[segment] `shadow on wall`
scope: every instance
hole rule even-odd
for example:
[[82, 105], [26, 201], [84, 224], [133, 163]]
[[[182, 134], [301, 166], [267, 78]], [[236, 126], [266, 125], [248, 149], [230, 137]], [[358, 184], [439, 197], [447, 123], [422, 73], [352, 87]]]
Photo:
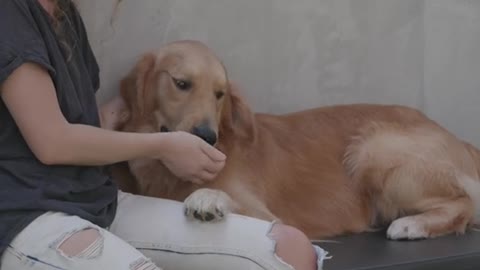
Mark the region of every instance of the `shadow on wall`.
[[179, 1], [171, 0], [82, 0], [77, 2], [88, 29], [91, 42], [101, 67], [102, 88], [98, 97], [101, 102], [115, 94], [118, 89], [118, 81], [131, 67], [141, 53], [177, 39], [196, 39], [204, 42], [214, 50], [224, 62], [232, 78], [243, 86], [246, 98], [254, 109], [260, 112], [283, 113], [326, 104], [361, 102], [394, 103], [413, 106], [421, 109], [461, 137], [480, 145], [479, 119], [480, 85], [480, 54], [476, 51], [480, 44], [480, 1], [418, 0], [303, 0], [299, 1], [275, 0], [208, 0], [204, 1], [184, 0]]

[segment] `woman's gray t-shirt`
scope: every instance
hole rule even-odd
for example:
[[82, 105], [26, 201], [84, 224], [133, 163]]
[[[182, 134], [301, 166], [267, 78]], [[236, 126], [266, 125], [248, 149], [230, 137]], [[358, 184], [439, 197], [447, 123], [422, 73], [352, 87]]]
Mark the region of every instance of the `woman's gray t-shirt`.
[[[102, 167], [86, 166], [46, 166], [39, 161], [29, 148], [3, 101], [0, 98], [0, 256], [15, 236], [38, 216], [47, 211], [58, 211], [78, 216], [103, 227], [109, 226], [114, 218], [116, 207], [117, 187]], [[95, 97], [95, 93], [99, 87], [99, 72], [96, 60], [89, 45], [84, 25], [76, 9], [70, 0], [60, 0], [66, 14], [59, 23], [61, 34], [58, 39], [50, 17], [36, 0], [0, 0], [0, 85], [18, 67], [26, 62], [35, 62], [49, 71], [54, 83], [61, 111], [69, 122], [100, 126]]]

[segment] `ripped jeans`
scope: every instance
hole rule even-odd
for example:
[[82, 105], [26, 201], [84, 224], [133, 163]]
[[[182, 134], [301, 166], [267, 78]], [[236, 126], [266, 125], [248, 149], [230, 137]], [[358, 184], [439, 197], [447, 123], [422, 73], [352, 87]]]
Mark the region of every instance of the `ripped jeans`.
[[[27, 269], [56, 270], [108, 270], [112, 269], [119, 270], [189, 270], [193, 269], [218, 270], [222, 269], [239, 270], [289, 270], [293, 269], [274, 254], [275, 244], [268, 235], [273, 224], [252, 218], [231, 214], [224, 221], [212, 224], [189, 221], [184, 217], [182, 203], [173, 201], [139, 196], [120, 192], [117, 214], [110, 228], [103, 229], [83, 219], [61, 213], [49, 212], [36, 219], [15, 238], [2, 257], [1, 270]], [[79, 250], [72, 249], [67, 243], [73, 237], [86, 245]], [[322, 249], [315, 247], [318, 257], [318, 269], [322, 269], [322, 264], [326, 254]]]

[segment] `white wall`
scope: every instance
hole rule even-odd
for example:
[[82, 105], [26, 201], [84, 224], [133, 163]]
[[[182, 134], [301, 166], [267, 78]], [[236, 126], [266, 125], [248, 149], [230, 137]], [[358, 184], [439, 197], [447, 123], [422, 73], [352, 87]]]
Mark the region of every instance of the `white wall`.
[[428, 0], [426, 4], [425, 23], [425, 31], [426, 39], [424, 53], [425, 64], [424, 77], [424, 86], [423, 91], [426, 98], [424, 106], [431, 117], [439, 121], [459, 136], [468, 140], [480, 147], [480, 1], [476, 0]]
[[101, 102], [117, 91], [118, 81], [131, 67], [142, 52], [177, 39], [198, 39], [210, 46], [225, 63], [232, 79], [243, 84], [247, 99], [256, 111], [276, 113], [288, 112], [326, 104], [361, 102], [396, 103], [417, 107], [461, 137], [480, 146], [480, 78], [480, 1], [474, 0], [275, 0], [77, 0], [78, 4], [90, 34], [90, 38], [102, 70], [102, 89], [98, 97]]

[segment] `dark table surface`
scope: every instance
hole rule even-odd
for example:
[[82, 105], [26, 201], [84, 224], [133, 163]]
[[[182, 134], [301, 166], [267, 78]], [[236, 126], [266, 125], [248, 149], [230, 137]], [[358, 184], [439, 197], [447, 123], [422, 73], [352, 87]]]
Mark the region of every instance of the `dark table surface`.
[[453, 270], [476, 269], [480, 270], [480, 232], [470, 231], [464, 235], [458, 236], [454, 235], [425, 240], [411, 241], [395, 241], [387, 240], [385, 236], [385, 231], [368, 233], [331, 239], [339, 242], [318, 243], [318, 245], [329, 252], [332, 258], [325, 261], [324, 266], [324, 270], [341, 270], [376, 269], [403, 270], [410, 269], [421, 270], [425, 269], [444, 270]]

